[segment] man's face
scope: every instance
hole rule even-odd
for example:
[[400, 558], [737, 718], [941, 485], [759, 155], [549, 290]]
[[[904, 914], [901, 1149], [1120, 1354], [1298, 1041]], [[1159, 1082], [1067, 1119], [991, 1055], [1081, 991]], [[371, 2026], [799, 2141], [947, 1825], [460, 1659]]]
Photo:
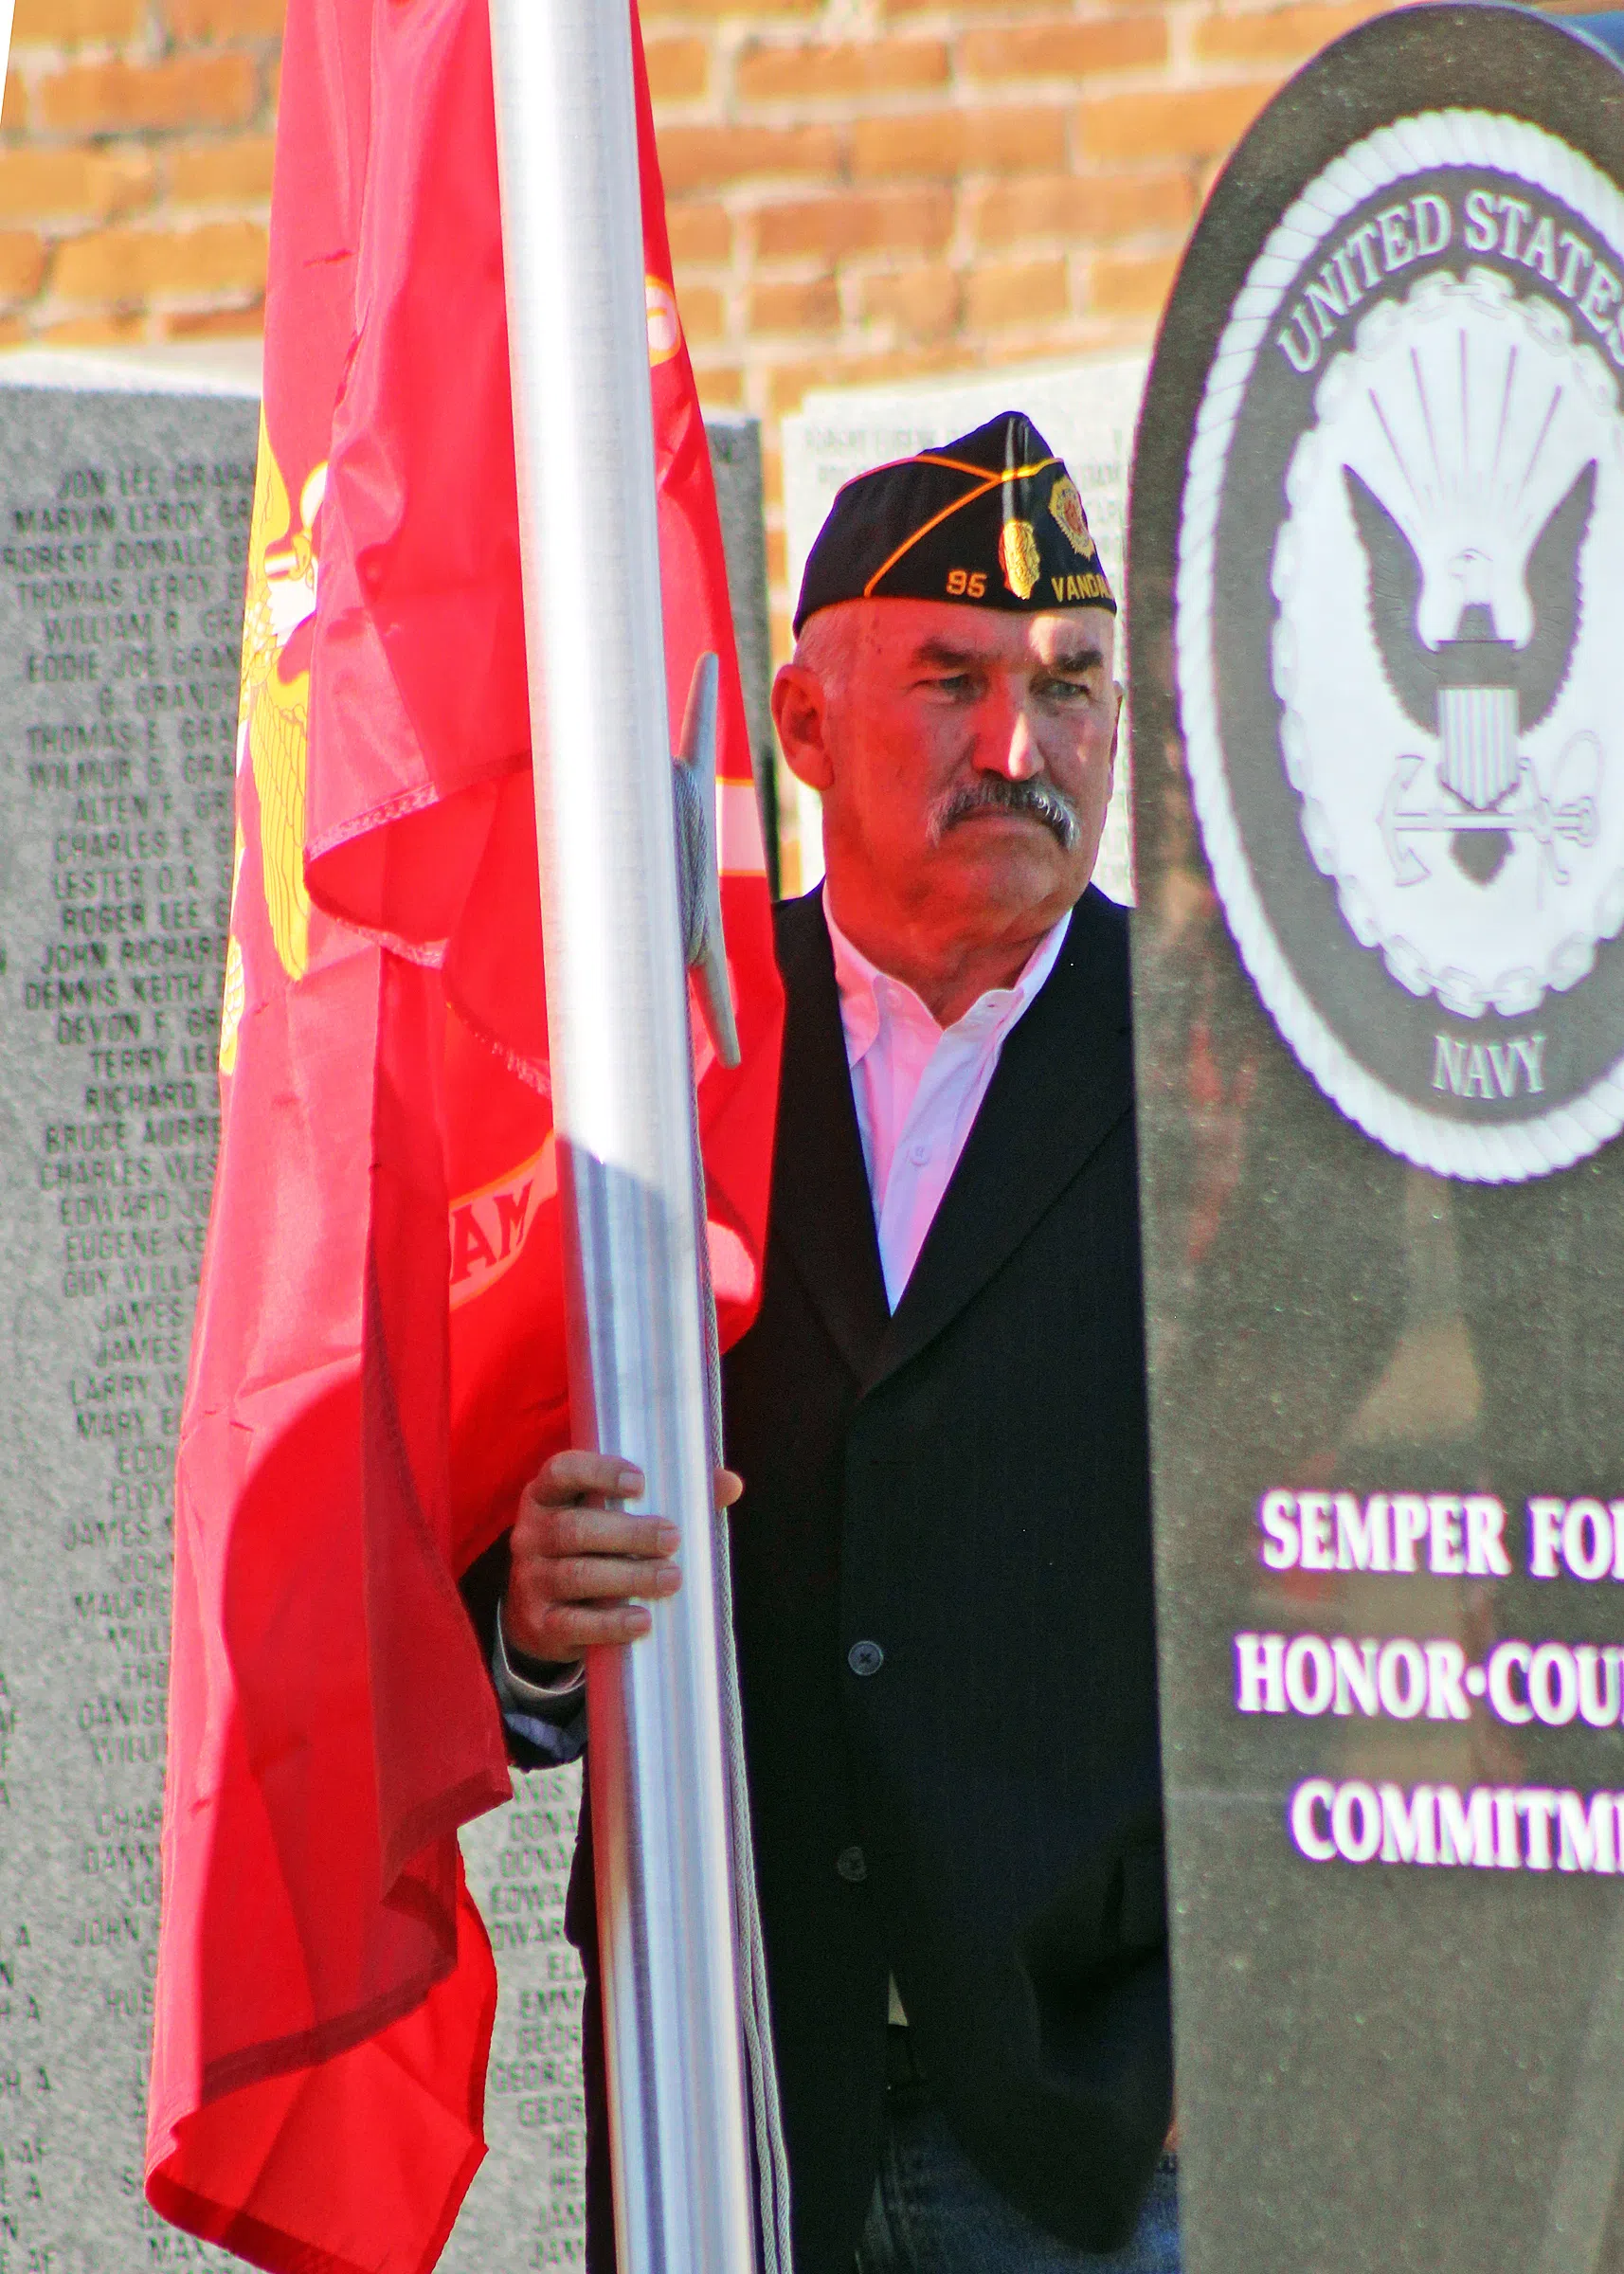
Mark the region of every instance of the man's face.
[[812, 645], [817, 668], [787, 666], [775, 689], [774, 709], [789, 765], [822, 794], [826, 865], [837, 911], [888, 900], [905, 919], [993, 938], [1037, 933], [1076, 902], [1092, 875], [1111, 787], [1120, 693], [1113, 680], [1115, 618], [1106, 609], [1079, 609], [1027, 616], [932, 601], [856, 600], [830, 610]]

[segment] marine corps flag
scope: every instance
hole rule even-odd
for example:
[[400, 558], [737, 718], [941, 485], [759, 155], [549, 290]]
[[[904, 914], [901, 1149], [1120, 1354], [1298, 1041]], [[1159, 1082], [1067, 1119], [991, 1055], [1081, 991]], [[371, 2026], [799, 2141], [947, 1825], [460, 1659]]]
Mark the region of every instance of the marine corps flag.
[[[563, 1299], [549, 1073], [486, 0], [293, 0], [287, 21], [272, 223], [264, 404], [244, 644], [235, 876], [221, 1035], [222, 1146], [178, 1460], [164, 1899], [150, 2101], [147, 2194], [164, 2216], [267, 2267], [414, 2274], [436, 2258], [482, 2153], [481, 2102], [496, 1981], [487, 1940], [461, 1881], [456, 1827], [510, 1794], [498, 1719], [455, 1580], [511, 1518], [520, 1486], [568, 1428]], [[677, 316], [640, 48], [639, 120], [667, 663], [676, 723], [700, 652], [722, 658], [718, 793], [724, 906], [744, 1063], [726, 1072], [695, 1031], [712, 1257], [724, 1343], [752, 1315], [762, 1255], [780, 1018], [766, 884], [706, 442]], [[584, 453], [615, 450], [615, 434], [582, 433]], [[613, 671], [612, 647], [581, 667]]]

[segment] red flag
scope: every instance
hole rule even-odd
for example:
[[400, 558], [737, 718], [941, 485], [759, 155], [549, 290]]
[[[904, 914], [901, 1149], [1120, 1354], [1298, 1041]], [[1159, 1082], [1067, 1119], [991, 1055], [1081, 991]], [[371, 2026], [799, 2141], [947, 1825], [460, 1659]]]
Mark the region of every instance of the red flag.
[[[149, 2112], [148, 2197], [165, 2216], [267, 2267], [413, 2274], [436, 2258], [483, 2151], [481, 2103], [496, 1984], [487, 1939], [461, 1880], [456, 1827], [509, 1796], [500, 1728], [455, 1576], [510, 1521], [519, 1486], [568, 1429], [560, 1236], [551, 1130], [486, 0], [291, 0], [286, 32], [273, 211], [264, 400], [244, 635], [235, 886], [222, 1026], [223, 1140], [179, 1452], [163, 1917]], [[705, 438], [676, 306], [641, 43], [637, 77], [667, 658], [674, 732], [698, 653], [722, 657], [719, 766], [725, 916], [745, 1061], [730, 1074], [695, 1029], [713, 1261], [724, 1343], [752, 1315], [764, 1236], [780, 1009], [748, 746]]]

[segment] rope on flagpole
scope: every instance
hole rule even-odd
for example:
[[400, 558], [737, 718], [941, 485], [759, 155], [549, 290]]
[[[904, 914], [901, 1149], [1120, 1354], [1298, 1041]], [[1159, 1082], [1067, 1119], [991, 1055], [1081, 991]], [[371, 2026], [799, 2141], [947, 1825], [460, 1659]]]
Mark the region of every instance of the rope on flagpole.
[[[743, 1718], [734, 1632], [727, 1518], [718, 1510], [713, 1517], [713, 1561], [740, 2009], [749, 2080], [757, 2188], [761, 2274], [792, 2274], [789, 2180], [777, 2079], [744, 1745]], [[684, 959], [698, 981], [702, 1007], [723, 1063], [737, 1063], [739, 1049], [730, 1003], [717, 1002], [707, 981], [728, 987], [721, 919], [714, 779], [717, 661], [713, 654], [698, 659], [684, 722], [682, 749], [673, 769]], [[698, 1241], [709, 1427], [713, 1468], [725, 1459], [719, 1338], [708, 1237]], [[702, 1228], [709, 1223], [695, 1085], [694, 1091], [695, 1222]]]

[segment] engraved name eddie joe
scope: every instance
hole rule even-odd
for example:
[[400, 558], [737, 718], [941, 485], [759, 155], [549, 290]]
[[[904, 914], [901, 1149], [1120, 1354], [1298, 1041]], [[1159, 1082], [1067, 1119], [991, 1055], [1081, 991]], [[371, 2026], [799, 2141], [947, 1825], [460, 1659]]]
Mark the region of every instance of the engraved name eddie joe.
[[1192, 789], [1213, 875], [1244, 962], [1288, 1045], [1334, 1104], [1380, 1144], [1441, 1173], [1498, 1182], [1545, 1174], [1592, 1153], [1624, 1124], [1624, 194], [1588, 161], [1527, 120], [1448, 111], [1398, 121], [1326, 168], [1270, 234], [1224, 323], [1190, 451], [1179, 543], [1175, 653]]

